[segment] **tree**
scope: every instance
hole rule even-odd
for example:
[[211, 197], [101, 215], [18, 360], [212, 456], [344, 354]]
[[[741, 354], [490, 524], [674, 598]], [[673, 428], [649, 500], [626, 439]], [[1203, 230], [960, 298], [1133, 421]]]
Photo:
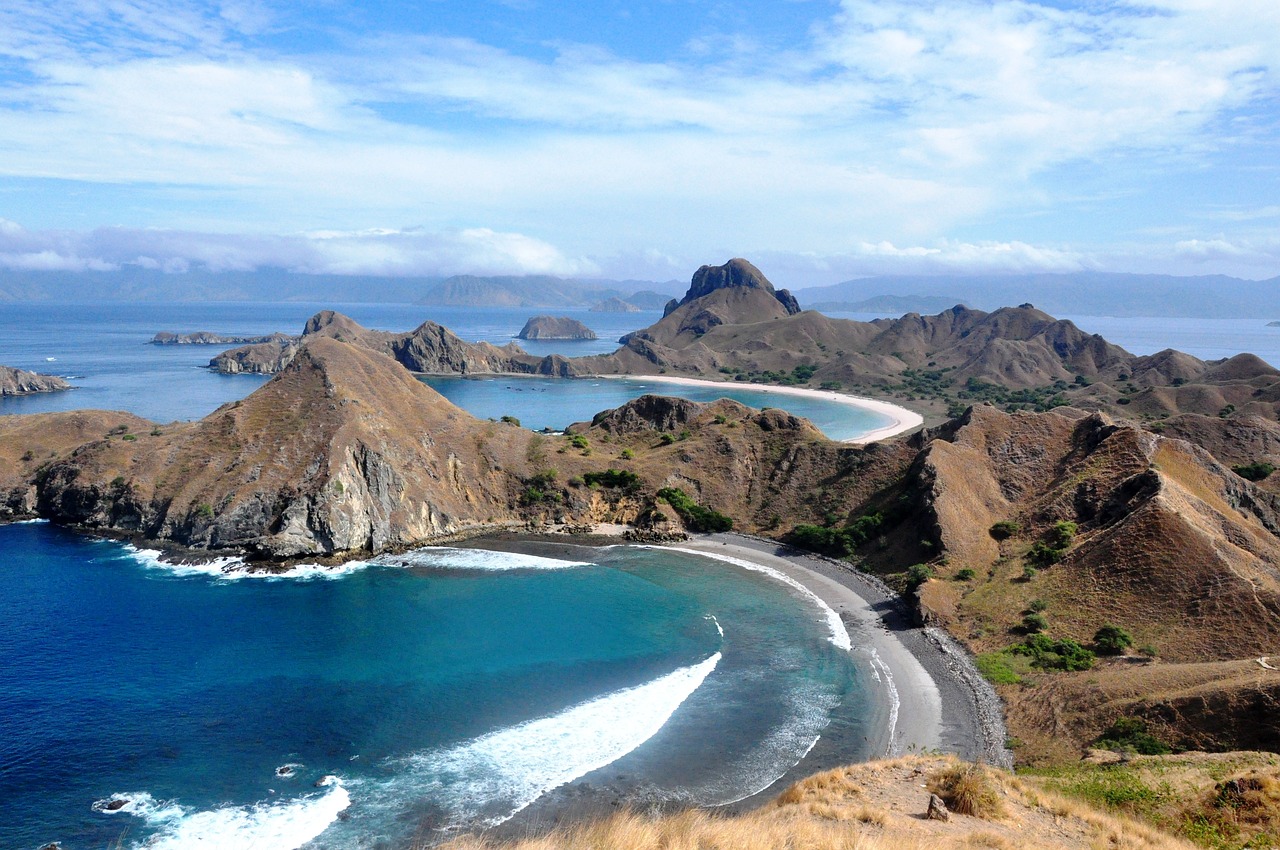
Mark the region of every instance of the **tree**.
[[1103, 654], [1112, 655], [1122, 654], [1125, 650], [1133, 645], [1133, 637], [1121, 627], [1110, 624], [1106, 624], [1097, 630], [1094, 637], [1094, 642], [1099, 652]]

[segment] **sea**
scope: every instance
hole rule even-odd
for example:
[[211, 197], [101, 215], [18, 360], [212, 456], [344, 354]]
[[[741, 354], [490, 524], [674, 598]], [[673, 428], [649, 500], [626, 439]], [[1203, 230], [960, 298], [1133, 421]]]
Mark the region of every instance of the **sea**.
[[[747, 799], [801, 769], [883, 754], [892, 715], [869, 650], [856, 644], [835, 614], [783, 576], [728, 559], [658, 548], [493, 541], [466, 548], [427, 548], [332, 569], [304, 565], [272, 578], [245, 571], [235, 560], [176, 565], [128, 544], [84, 536], [43, 521], [0, 526], [0, 847], [35, 850], [55, 841], [62, 850], [201, 847], [336, 850], [427, 846], [461, 829], [488, 828], [528, 814], [568, 790], [601, 800], [716, 806]], [[0, 363], [68, 376], [75, 391], [0, 400], [0, 416], [88, 407], [126, 410], [161, 422], [195, 419], [256, 389], [263, 377], [218, 375], [204, 368], [217, 347], [148, 345], [157, 330], [257, 334], [298, 329], [323, 306], [338, 309], [370, 327], [403, 331], [431, 318], [470, 340], [509, 341], [528, 317], [528, 310], [440, 310], [411, 305], [288, 304], [56, 305], [0, 304]], [[478, 417], [517, 416], [526, 427], [560, 427], [647, 391], [707, 398], [703, 389], [634, 381], [526, 379], [432, 380], [431, 384]], [[1172, 346], [1209, 359], [1249, 350], [1280, 363], [1280, 330], [1259, 322], [1078, 318], [1077, 323], [1141, 354]], [[809, 415], [831, 437], [848, 438], [884, 424], [844, 406], [732, 387], [740, 401]], [[652, 322], [658, 315], [567, 312], [597, 330], [598, 342], [525, 343], [532, 353], [587, 354], [612, 350], [619, 335]]]

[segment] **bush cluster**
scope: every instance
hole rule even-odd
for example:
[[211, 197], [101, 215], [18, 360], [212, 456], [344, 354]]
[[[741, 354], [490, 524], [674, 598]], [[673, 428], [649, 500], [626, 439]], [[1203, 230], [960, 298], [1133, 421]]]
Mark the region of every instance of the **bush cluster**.
[[1087, 670], [1093, 667], [1095, 659], [1094, 653], [1068, 637], [1055, 640], [1044, 634], [1034, 634], [1029, 636], [1023, 644], [1013, 647], [1011, 651], [1017, 654], [1031, 657], [1031, 666], [1046, 670], [1075, 671]]
[[697, 532], [724, 532], [732, 529], [733, 521], [730, 517], [705, 506], [698, 504], [679, 488], [664, 488], [658, 491], [657, 496], [670, 504], [676, 511], [690, 530]]

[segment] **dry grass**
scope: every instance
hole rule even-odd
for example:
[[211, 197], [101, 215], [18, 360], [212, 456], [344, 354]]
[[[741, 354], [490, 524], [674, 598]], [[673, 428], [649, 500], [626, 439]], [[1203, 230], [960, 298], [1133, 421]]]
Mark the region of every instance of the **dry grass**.
[[[658, 817], [627, 810], [597, 821], [561, 827], [544, 835], [504, 843], [485, 836], [463, 836], [444, 845], [445, 850], [759, 850], [1024, 850], [1073, 850], [1080, 847], [1101, 850], [1191, 850], [1195, 846], [1120, 814], [1108, 813], [994, 769], [962, 763], [951, 757], [910, 757], [850, 766], [820, 773], [786, 789], [773, 803], [741, 815], [722, 815], [696, 809]], [[947, 823], [925, 820], [922, 816], [934, 778], [973, 803], [975, 811], [1004, 813], [1000, 820], [985, 820], [956, 812]]]
[[960, 814], [989, 819], [1003, 817], [1005, 813], [997, 788], [987, 768], [976, 764], [957, 764], [948, 766], [931, 774], [927, 784], [930, 791], [943, 799], [950, 811]]

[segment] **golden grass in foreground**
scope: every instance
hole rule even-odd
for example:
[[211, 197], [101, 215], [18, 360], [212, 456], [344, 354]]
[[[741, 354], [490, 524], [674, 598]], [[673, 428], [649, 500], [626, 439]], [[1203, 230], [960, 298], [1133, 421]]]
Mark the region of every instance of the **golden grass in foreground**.
[[[912, 757], [849, 766], [818, 774], [793, 785], [770, 804], [740, 815], [723, 815], [695, 809], [655, 818], [627, 810], [593, 822], [565, 826], [538, 837], [502, 843], [482, 836], [463, 836], [443, 845], [450, 850], [713, 850], [949, 850], [953, 848], [1005, 850], [1085, 848], [1089, 850], [1187, 850], [1195, 846], [1144, 824], [1043, 790], [1002, 771], [965, 764], [950, 756]], [[976, 788], [991, 797], [982, 806], [998, 805], [999, 814], [988, 820], [954, 813], [947, 823], [922, 819], [930, 791], [925, 786], [933, 774], [959, 776], [971, 792]]]

